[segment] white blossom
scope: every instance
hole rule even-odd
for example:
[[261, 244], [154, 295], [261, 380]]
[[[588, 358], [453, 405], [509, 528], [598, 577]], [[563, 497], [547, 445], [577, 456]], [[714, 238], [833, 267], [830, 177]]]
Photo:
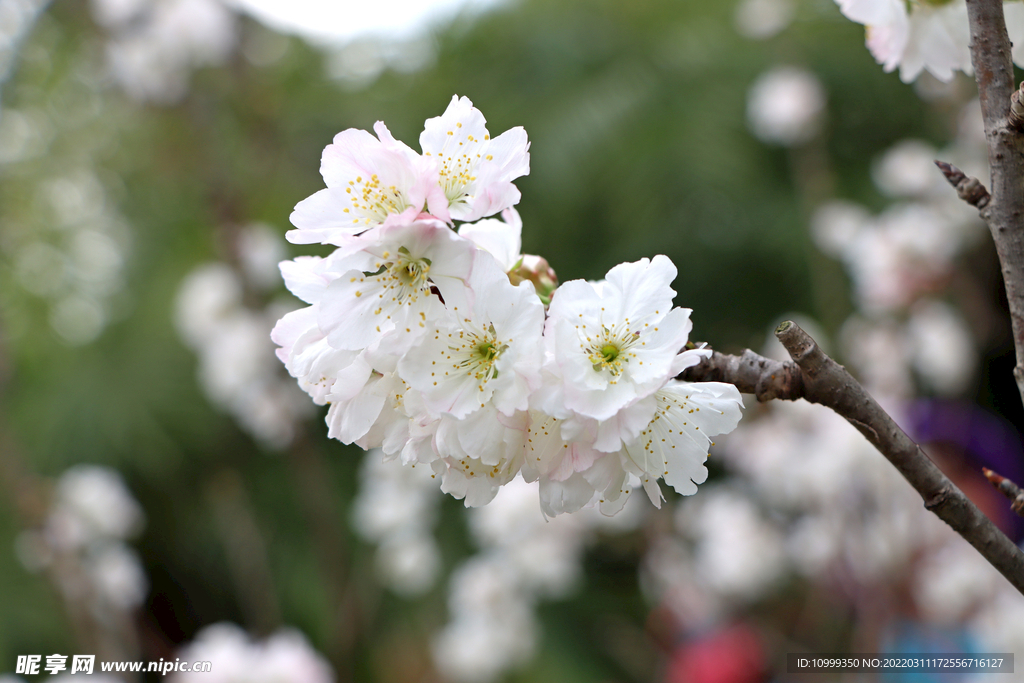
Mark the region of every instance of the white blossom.
[[789, 146], [805, 143], [818, 133], [825, 107], [826, 99], [824, 91], [818, 79], [807, 70], [795, 67], [777, 67], [761, 75], [750, 88], [747, 100], [747, 118], [749, 127], [755, 136], [764, 142]]
[[[875, 58], [888, 73], [899, 67], [901, 80], [912, 82], [925, 70], [941, 81], [949, 82], [957, 70], [973, 74], [969, 48], [970, 39], [966, 3], [962, 0], [944, 2], [925, 0], [914, 2], [899, 0], [835, 0], [842, 12], [847, 18], [866, 26], [866, 45]], [[1024, 33], [1024, 8], [1018, 2], [1007, 2], [1004, 8], [1008, 33], [1014, 46], [1012, 58], [1019, 65], [1024, 55], [1020, 47]]]
[[734, 17], [734, 22], [739, 33], [745, 37], [756, 40], [763, 40], [773, 37], [789, 26], [793, 19], [795, 8], [792, 0], [744, 0], [736, 5]]
[[365, 456], [361, 468], [359, 492], [353, 504], [352, 515], [354, 528], [363, 537], [379, 544], [376, 560], [386, 583], [395, 591], [404, 595], [418, 595], [429, 589], [434, 583], [441, 568], [441, 556], [431, 532], [436, 520], [440, 493], [428, 466], [405, 466], [399, 461], [384, 459], [380, 451], [371, 451]]
[[434, 160], [444, 194], [448, 201], [447, 212], [431, 210], [439, 218], [472, 221], [497, 213], [519, 202], [520, 193], [511, 181], [529, 173], [529, 158], [527, 136], [522, 127], [514, 127], [491, 140], [482, 114], [467, 97], [454, 96], [442, 116], [426, 120], [420, 143], [424, 156]]
[[292, 629], [281, 629], [262, 641], [254, 641], [235, 624], [219, 623], [204, 628], [197, 634], [194, 640], [179, 652], [179, 659], [190, 662], [212, 662], [210, 671], [175, 672], [168, 680], [174, 683], [234, 683], [240, 681], [248, 683], [333, 683], [335, 677], [324, 657], [315, 651], [300, 632]]
[[191, 70], [198, 67], [222, 64], [236, 44], [236, 29], [234, 15], [222, 3], [215, 0], [142, 0], [136, 1], [97, 0], [93, 3], [95, 16], [113, 32], [107, 45], [107, 59], [113, 77], [129, 96], [136, 100], [172, 105], [186, 94]]
[[544, 318], [544, 311], [531, 283], [526, 282], [514, 287], [495, 260], [485, 253], [478, 252], [466, 286], [450, 288], [445, 294], [445, 312], [427, 332], [421, 343], [405, 354], [399, 364], [399, 372], [410, 385], [422, 393], [428, 408], [438, 414], [447, 414], [460, 419], [490, 402], [506, 416], [527, 410], [529, 394], [539, 386]]

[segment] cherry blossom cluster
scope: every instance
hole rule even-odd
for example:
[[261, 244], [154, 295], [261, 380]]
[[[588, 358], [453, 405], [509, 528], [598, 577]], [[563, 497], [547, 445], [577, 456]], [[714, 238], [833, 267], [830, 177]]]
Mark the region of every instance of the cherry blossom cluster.
[[287, 239], [297, 244], [322, 243], [336, 247], [328, 257], [301, 257], [280, 263], [287, 288], [309, 305], [282, 317], [272, 333], [281, 360], [316, 404], [328, 404], [329, 436], [412, 464], [428, 464], [445, 491], [473, 506], [484, 505], [517, 474], [540, 483], [541, 508], [548, 517], [596, 504], [608, 515], [622, 508], [635, 476], [656, 506], [663, 498], [658, 479], [687, 495], [708, 477], [704, 464], [712, 436], [732, 430], [740, 418], [741, 399], [734, 386], [715, 383], [684, 383], [673, 378], [710, 352], [699, 349], [684, 350], [691, 327], [690, 310], [673, 307], [675, 267], [665, 255], [617, 265], [599, 283], [576, 280], [560, 284], [544, 258], [520, 254], [522, 224], [514, 208], [521, 196], [513, 181], [529, 172], [529, 142], [519, 126], [491, 139], [482, 114], [467, 98], [455, 96], [444, 113], [425, 122], [419, 153], [393, 137], [382, 121], [373, 126], [377, 137], [356, 128], [341, 132], [323, 152], [321, 171], [327, 187], [296, 205]]
[[[950, 81], [957, 70], [973, 74], [969, 48], [970, 39], [966, 1], [962, 0], [916, 0], [910, 3], [903, 0], [835, 0], [841, 12], [848, 18], [866, 26], [866, 46], [887, 73], [899, 68], [901, 80], [908, 83], [913, 81], [925, 70], [944, 83]], [[1012, 58], [1017, 65], [1024, 63], [1024, 52], [1020, 46], [1024, 45], [1024, 5], [1018, 2], [1007, 2], [1004, 7], [1006, 27], [1013, 45]]]

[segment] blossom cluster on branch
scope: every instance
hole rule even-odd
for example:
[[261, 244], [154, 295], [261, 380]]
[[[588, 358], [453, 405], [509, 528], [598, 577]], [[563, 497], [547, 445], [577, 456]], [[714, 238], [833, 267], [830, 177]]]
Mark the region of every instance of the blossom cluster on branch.
[[[941, 81], [949, 82], [957, 69], [968, 74], [973, 73], [969, 48], [970, 39], [966, 2], [958, 0], [835, 0], [841, 11], [847, 18], [866, 26], [866, 46], [888, 73], [898, 68], [902, 81], [913, 82], [923, 71], [927, 71]], [[1005, 3], [1004, 11], [1007, 29], [1014, 47], [1012, 53], [1013, 61], [1019, 65], [1024, 61], [1024, 54], [1019, 46], [1024, 46], [1024, 3], [1014, 1]]]
[[321, 171], [327, 187], [296, 205], [288, 238], [295, 244], [332, 244], [336, 250], [325, 258], [304, 256], [280, 264], [288, 290], [310, 305], [282, 317], [272, 335], [283, 363], [316, 404], [328, 404], [329, 436], [412, 464], [429, 464], [445, 491], [473, 506], [484, 505], [517, 474], [540, 483], [541, 507], [548, 517], [596, 504], [608, 515], [620, 510], [636, 477], [656, 506], [662, 499], [659, 478], [686, 495], [708, 476], [704, 464], [712, 436], [730, 431], [740, 419], [741, 398], [734, 386], [717, 383], [683, 383], [673, 378], [710, 352], [698, 349], [684, 350], [691, 329], [690, 310], [673, 307], [675, 267], [665, 255], [613, 267], [602, 282], [571, 281], [560, 285], [544, 258], [520, 254], [522, 224], [514, 208], [521, 196], [513, 181], [529, 172], [529, 142], [519, 126], [491, 139], [482, 114], [467, 98], [455, 96], [442, 116], [428, 119], [420, 138], [421, 154], [394, 138], [382, 121], [373, 126], [377, 136], [353, 128], [339, 133], [323, 153]]

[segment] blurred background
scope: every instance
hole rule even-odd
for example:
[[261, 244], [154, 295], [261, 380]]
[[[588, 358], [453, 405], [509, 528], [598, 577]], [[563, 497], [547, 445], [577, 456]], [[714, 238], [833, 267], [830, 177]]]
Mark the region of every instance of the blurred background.
[[694, 338], [725, 352], [783, 353], [769, 342], [774, 324], [793, 316], [856, 374], [972, 498], [1017, 541], [1024, 528], [978, 473], [982, 465], [1024, 482], [1019, 426], [1024, 414], [1011, 374], [1013, 353], [995, 253], [985, 229], [931, 165], [937, 156], [987, 180], [986, 157], [975, 85], [961, 73], [947, 84], [925, 74], [909, 85], [882, 71], [864, 47], [864, 28], [843, 18], [832, 0], [496, 0], [468, 5], [187, 0], [0, 0], [0, 578], [0, 682], [52, 679], [52, 675], [14, 677], [18, 655], [95, 654], [98, 660], [211, 660], [214, 671], [172, 680], [212, 682], [453, 681], [748, 683], [786, 679], [786, 652], [1024, 652], [1024, 601], [960, 539], [922, 509], [921, 500], [848, 424], [817, 405], [747, 403], [741, 427], [711, 450], [709, 482], [689, 500], [673, 494], [660, 511], [638, 496], [614, 519], [589, 511], [544, 522], [534, 489], [517, 480], [484, 509], [467, 510], [427, 477], [328, 439], [322, 416], [275, 359], [268, 330], [298, 303], [282, 288], [277, 261], [318, 250], [284, 242], [291, 207], [321, 188], [319, 154], [337, 132], [382, 121], [415, 149], [424, 118], [440, 115], [453, 94], [470, 96], [494, 134], [522, 124], [531, 139], [531, 174], [519, 180], [524, 252], [544, 255], [562, 279], [599, 278], [616, 263], [666, 253], [678, 267], [676, 304], [693, 309]]

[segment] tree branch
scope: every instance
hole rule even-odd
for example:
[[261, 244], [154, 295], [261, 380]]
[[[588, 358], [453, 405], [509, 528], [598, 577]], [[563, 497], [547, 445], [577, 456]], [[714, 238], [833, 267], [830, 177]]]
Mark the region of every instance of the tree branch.
[[1024, 517], [1024, 491], [1014, 482], [1008, 478], [1002, 476], [987, 468], [983, 468], [983, 473], [989, 481], [998, 490], [1010, 501], [1012, 510], [1020, 516]]
[[793, 322], [786, 321], [776, 329], [776, 335], [793, 360], [788, 363], [764, 358], [748, 350], [738, 357], [718, 353], [682, 373], [681, 378], [687, 381], [721, 381], [736, 385], [741, 391], [754, 393], [760, 402], [772, 399], [795, 400], [799, 398], [828, 407], [851, 423], [893, 464], [922, 497], [926, 508], [942, 519], [973, 546], [1024, 595], [1024, 553], [992, 523], [928, 457], [846, 370], [823, 352], [809, 335]]
[[992, 235], [1000, 262], [1008, 300], [1016, 352], [1014, 376], [1024, 402], [1024, 221], [1024, 143], [1024, 136], [1010, 120], [1014, 81], [1010, 42], [1006, 31], [1002, 0], [967, 0], [971, 39], [970, 49], [978, 87], [989, 156], [991, 201], [978, 208]]

